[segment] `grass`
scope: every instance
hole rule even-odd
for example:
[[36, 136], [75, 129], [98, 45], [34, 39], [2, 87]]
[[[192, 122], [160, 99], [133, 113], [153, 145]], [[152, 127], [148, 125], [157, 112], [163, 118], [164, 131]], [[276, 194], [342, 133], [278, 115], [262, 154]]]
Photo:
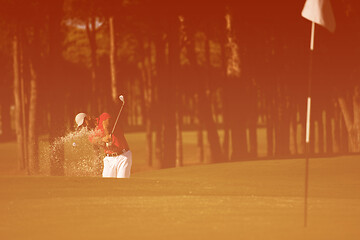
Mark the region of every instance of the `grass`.
[[308, 227], [303, 227], [304, 207], [304, 161], [299, 159], [256, 161], [195, 166], [134, 173], [130, 179], [104, 179], [97, 177], [0, 177], [0, 235], [1, 239], [181, 239], [358, 239], [360, 232], [358, 225], [360, 218], [360, 164], [356, 156], [314, 159], [310, 161]]
[[17, 148], [17, 144], [14, 142], [8, 142], [4, 143], [0, 143], [0, 175], [3, 174], [13, 174], [19, 171], [18, 170], [17, 152], [18, 154]]
[[[196, 165], [196, 146], [194, 133], [187, 131], [184, 135], [184, 151], [185, 167], [159, 170], [146, 169], [145, 139], [143, 134], [128, 134], [127, 138], [132, 149], [134, 157], [133, 173], [130, 179], [104, 179], [100, 177], [50, 177], [45, 175], [31, 176], [20, 175], [16, 170], [16, 143], [0, 143], [0, 239], [148, 239], [339, 239], [356, 240], [360, 234], [358, 224], [360, 220], [360, 156], [352, 156], [310, 159], [309, 172], [308, 225], [304, 228], [304, 159], [291, 159], [239, 162], [205, 165]], [[42, 142], [40, 148], [47, 149], [46, 143]], [[42, 152], [42, 159], [48, 159], [46, 153]], [[73, 148], [68, 146], [67, 153]]]

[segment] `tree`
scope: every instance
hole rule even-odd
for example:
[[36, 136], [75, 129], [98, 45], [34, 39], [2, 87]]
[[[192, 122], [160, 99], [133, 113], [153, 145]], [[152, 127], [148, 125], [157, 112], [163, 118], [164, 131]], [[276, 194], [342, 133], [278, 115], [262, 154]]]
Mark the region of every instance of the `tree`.
[[0, 75], [2, 76], [0, 82], [0, 97], [1, 95], [0, 104], [0, 137], [0, 141], [9, 141], [14, 139], [15, 135], [12, 130], [11, 121], [11, 107], [14, 101], [12, 97], [12, 86], [11, 82], [13, 82], [11, 70], [12, 66], [12, 58], [11, 53], [7, 50], [12, 49], [11, 44], [12, 42], [10, 30], [3, 19], [0, 19], [0, 43]]
[[[41, 53], [40, 46], [40, 31], [44, 17], [43, 5], [41, 1], [34, 0], [21, 5], [16, 2], [3, 2], [4, 8], [8, 10], [3, 16], [8, 22], [8, 26], [10, 30], [12, 37], [13, 72], [14, 84], [15, 118], [18, 147], [20, 156], [19, 165], [20, 169], [25, 170], [30, 174], [37, 173], [39, 166], [37, 148], [38, 150], [37, 140], [38, 134], [36, 120], [37, 122], [38, 96], [38, 75], [39, 71], [38, 67]], [[38, 12], [37, 16], [29, 16], [28, 11]]]
[[48, 44], [49, 50], [47, 58], [48, 69], [46, 73], [46, 76], [48, 80], [44, 85], [48, 88], [46, 98], [51, 100], [49, 103], [48, 108], [51, 117], [50, 122], [50, 132], [49, 140], [51, 148], [50, 160], [51, 166], [51, 175], [64, 175], [64, 147], [62, 143], [57, 141], [57, 139], [65, 134], [65, 98], [66, 84], [64, 74], [62, 70], [64, 65], [62, 54], [62, 46], [63, 36], [61, 30], [62, 29], [61, 24], [63, 17], [63, 8], [64, 0], [55, 0], [57, 1], [45, 5], [48, 16]]

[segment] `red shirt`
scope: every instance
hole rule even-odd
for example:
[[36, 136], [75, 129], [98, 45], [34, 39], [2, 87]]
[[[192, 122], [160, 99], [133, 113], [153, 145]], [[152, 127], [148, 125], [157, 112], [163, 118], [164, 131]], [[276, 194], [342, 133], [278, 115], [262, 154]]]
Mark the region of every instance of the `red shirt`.
[[[120, 127], [119, 127], [116, 133], [118, 134], [112, 134], [111, 138], [112, 136], [111, 144], [109, 147], [105, 147], [105, 154], [121, 154], [124, 152], [129, 150], [129, 146], [124, 135], [124, 133]], [[97, 128], [100, 132], [103, 138], [105, 135], [107, 131], [110, 135], [110, 130], [108, 129], [104, 130], [103, 122], [108, 119], [111, 119], [111, 116], [107, 113], [103, 113], [99, 116], [98, 120], [98, 124]]]

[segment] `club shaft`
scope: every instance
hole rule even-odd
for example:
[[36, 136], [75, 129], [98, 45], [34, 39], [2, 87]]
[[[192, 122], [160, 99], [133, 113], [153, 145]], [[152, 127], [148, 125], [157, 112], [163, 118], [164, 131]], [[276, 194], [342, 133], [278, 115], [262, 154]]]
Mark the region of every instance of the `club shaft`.
[[123, 101], [119, 112], [116, 119], [115, 124], [114, 122], [113, 128], [111, 132], [111, 136], [113, 134], [115, 129], [120, 116], [124, 105], [124, 103]]

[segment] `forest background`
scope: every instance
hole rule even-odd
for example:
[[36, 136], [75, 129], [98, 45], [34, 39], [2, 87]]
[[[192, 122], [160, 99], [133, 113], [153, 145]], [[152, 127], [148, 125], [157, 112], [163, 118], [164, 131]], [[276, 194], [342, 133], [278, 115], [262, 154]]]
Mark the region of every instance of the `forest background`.
[[[360, 44], [360, 5], [357, 0], [331, 0], [336, 21], [336, 33], [329, 33], [325, 28], [317, 27], [312, 63], [309, 59], [310, 22], [300, 16], [305, 1], [276, 0], [272, 1], [245, 1], [224, 0], [220, 1], [106, 0], [27, 0], [0, 0], [0, 137], [2, 141], [18, 140], [18, 167], [33, 175], [39, 171], [39, 138], [45, 139], [51, 144], [74, 128], [74, 116], [79, 112], [86, 112], [96, 116], [106, 110], [115, 116], [120, 106], [118, 96], [123, 93], [126, 103], [121, 121], [126, 132], [146, 132], [147, 165], [156, 168], [181, 167], [183, 160], [182, 136], [185, 131], [196, 131], [199, 162], [204, 162], [205, 148], [209, 151], [210, 163], [266, 158], [301, 157], [305, 155], [305, 129], [307, 86], [310, 67], [312, 76], [311, 156], [348, 154], [360, 152]], [[63, 148], [59, 147], [54, 154], [61, 161], [51, 161], [52, 175], [63, 175]], [[259, 140], [266, 141], [265, 156], [259, 156]]]

